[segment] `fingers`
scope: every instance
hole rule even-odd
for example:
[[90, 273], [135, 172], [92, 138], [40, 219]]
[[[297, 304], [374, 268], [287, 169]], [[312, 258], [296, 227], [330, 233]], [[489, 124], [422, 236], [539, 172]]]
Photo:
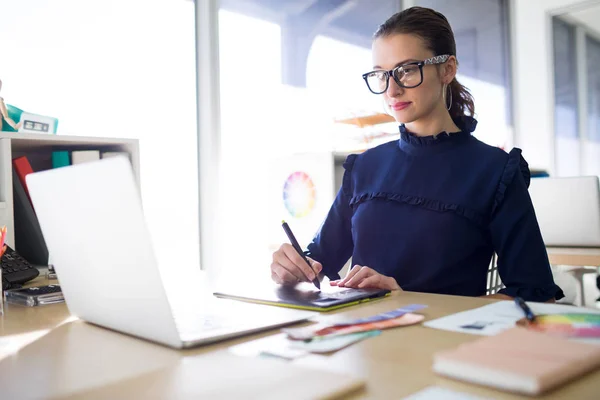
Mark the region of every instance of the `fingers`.
[[312, 267], [314, 271], [317, 275], [321, 273], [323, 268], [321, 263], [308, 257], [307, 258], [311, 264]]
[[345, 277], [339, 281], [338, 286], [344, 286], [346, 282], [350, 279], [357, 273], [361, 270], [362, 267], [358, 265], [356, 265], [347, 273], [346, 277]]
[[299, 282], [298, 278], [292, 274], [287, 270], [280, 265], [274, 263], [271, 267], [272, 272], [271, 274], [272, 278], [276, 283], [281, 284], [294, 284]]
[[272, 278], [275, 282], [280, 284], [289, 283], [296, 283], [315, 279], [318, 273], [322, 272], [322, 264], [314, 260], [308, 258], [311, 267], [306, 262], [295, 250], [290, 244], [283, 244], [273, 255], [273, 261], [271, 265]]
[[383, 276], [379, 274], [375, 274], [377, 275], [372, 275], [362, 280], [357, 286], [359, 288], [380, 288], [384, 289], [387, 287], [383, 287]]
[[401, 288], [393, 277], [389, 277], [381, 274], [371, 268], [365, 266], [355, 265], [350, 271], [344, 279], [338, 280], [330, 281], [331, 286], [354, 288], [362, 289], [367, 288], [371, 289], [372, 288], [392, 290], [401, 290]]
[[353, 277], [348, 280], [344, 283], [344, 286], [347, 287], [357, 288], [360, 283], [365, 279], [370, 276], [377, 274], [375, 271], [368, 267], [361, 267], [359, 271], [355, 273]]
[[[296, 278], [296, 280], [300, 282], [308, 280], [303, 273], [292, 261], [288, 259], [286, 255], [281, 252], [277, 252], [274, 254], [274, 258], [273, 262], [281, 268], [285, 270]], [[281, 273], [278, 271], [276, 271], [280, 277]]]
[[282, 284], [283, 282], [275, 272], [274, 273], [273, 266], [271, 266], [271, 277], [274, 282], [278, 284]]
[[[280, 247], [283, 252], [287, 258], [287, 261], [290, 261], [295, 267], [299, 271], [306, 276], [301, 278], [302, 281], [306, 281], [306, 279], [311, 281], [315, 279], [316, 275], [312, 268], [303, 259], [294, 248], [291, 244], [285, 244]], [[293, 271], [289, 271], [295, 274], [297, 277], [297, 274]], [[286, 265], [287, 264], [282, 264], [289, 270]]]
[[359, 283], [358, 287], [359, 289], [366, 288], [372, 288], [392, 290], [401, 290], [401, 289], [396, 280], [392, 277], [390, 277], [377, 273], [374, 275], [370, 276]]

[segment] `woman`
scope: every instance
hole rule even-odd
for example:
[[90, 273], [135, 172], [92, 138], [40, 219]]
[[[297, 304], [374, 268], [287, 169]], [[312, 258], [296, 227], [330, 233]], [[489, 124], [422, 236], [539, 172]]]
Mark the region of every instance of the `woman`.
[[[357, 288], [378, 288], [473, 296], [485, 296], [488, 266], [494, 251], [498, 256], [498, 269], [505, 288], [493, 297], [506, 299], [519, 296], [529, 301], [552, 301], [563, 297], [561, 289], [554, 283], [547, 255], [528, 192], [529, 168], [516, 147], [508, 154], [500, 149], [486, 145], [472, 136], [476, 124], [473, 99], [467, 89], [456, 80], [457, 65], [455, 40], [449, 23], [443, 15], [430, 9], [414, 7], [391, 16], [375, 33], [372, 48], [374, 70], [363, 75], [370, 92], [382, 95], [392, 114], [400, 124], [401, 138], [357, 155], [350, 155], [345, 162], [343, 184], [324, 223], [308, 249], [312, 271], [290, 245], [285, 244], [273, 254], [272, 279], [281, 284], [291, 284], [314, 279], [315, 273], [327, 275], [335, 286]], [[337, 274], [351, 256], [355, 265], [343, 280]]]

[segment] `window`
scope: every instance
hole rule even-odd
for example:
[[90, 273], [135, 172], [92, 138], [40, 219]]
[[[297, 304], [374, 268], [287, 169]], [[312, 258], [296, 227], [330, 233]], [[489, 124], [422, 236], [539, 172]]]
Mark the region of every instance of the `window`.
[[585, 161], [583, 173], [587, 175], [600, 175], [600, 40], [588, 35], [586, 38], [586, 59], [587, 82], [586, 86], [587, 92], [587, 142], [585, 148]]
[[567, 15], [568, 20], [558, 17], [553, 17], [555, 105], [555, 137], [556, 176], [600, 175], [600, 75], [598, 67], [600, 60], [600, 42], [597, 38], [598, 34], [593, 30], [593, 26], [579, 21], [577, 14]]
[[578, 101], [578, 83], [575, 28], [554, 16], [553, 22], [554, 56], [555, 115], [555, 134], [556, 138], [555, 147], [556, 172], [557, 176], [570, 176], [579, 174], [580, 151], [579, 146]]
[[587, 76], [588, 108], [588, 139], [593, 142], [600, 143], [600, 41], [587, 35], [586, 40]]
[[476, 118], [478, 119], [478, 126], [475, 135], [481, 140], [489, 144], [501, 147], [509, 146], [512, 129], [509, 72], [509, 60], [507, 2], [502, 0], [417, 0], [415, 5], [432, 8], [446, 16], [453, 30], [455, 36], [459, 66], [457, 79], [471, 91], [475, 101]]
[[[258, 276], [267, 277], [272, 252], [287, 239], [281, 227], [281, 220], [286, 219], [301, 244], [306, 247], [326, 216], [338, 187], [334, 178], [336, 171], [333, 152], [346, 130], [333, 122], [337, 119], [362, 112], [384, 112], [381, 99], [368, 93], [361, 76], [372, 64], [370, 50], [372, 34], [381, 23], [399, 9], [399, 0], [328, 1], [222, 0], [219, 15], [221, 82], [221, 187], [219, 219], [221, 247], [218, 252], [218, 273], [233, 273], [239, 280], [245, 275], [254, 279]], [[352, 144], [363, 145], [360, 135]]]
[[0, 76], [4, 84], [1, 94], [7, 102], [30, 112], [57, 117], [59, 134], [89, 136], [138, 138], [140, 142], [141, 181], [145, 212], [165, 277], [180, 278], [183, 268], [197, 268], [199, 259], [198, 238], [198, 182], [196, 117], [195, 24], [194, 3], [186, 0], [116, 0], [94, 1], [62, 0], [5, 1], [0, 16], [0, 36], [3, 42], [0, 57]]

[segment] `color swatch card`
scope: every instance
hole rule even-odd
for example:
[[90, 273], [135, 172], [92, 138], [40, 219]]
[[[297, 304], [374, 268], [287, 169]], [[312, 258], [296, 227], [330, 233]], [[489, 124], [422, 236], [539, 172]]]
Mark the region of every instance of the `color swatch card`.
[[412, 304], [394, 310], [382, 313], [369, 317], [352, 320], [349, 321], [336, 323], [335, 327], [336, 326], [349, 325], [354, 325], [374, 322], [383, 321], [389, 319], [393, 319], [401, 316], [407, 313], [418, 311], [422, 309], [427, 308], [427, 305], [419, 304]]
[[413, 325], [419, 323], [425, 319], [423, 315], [408, 313], [403, 313], [398, 317], [387, 319], [380, 319], [376, 318], [375, 322], [370, 322], [351, 325], [347, 323], [331, 325], [321, 324], [300, 328], [290, 328], [282, 329], [291, 339], [298, 340], [308, 340], [312, 338], [318, 337], [338, 335], [344, 335], [352, 333], [386, 329], [403, 326]]
[[559, 314], [537, 315], [533, 323], [524, 318], [517, 321], [517, 325], [526, 327], [528, 329], [566, 337], [583, 338], [600, 338], [600, 314], [571, 313]]
[[[332, 332], [331, 329], [337, 327], [341, 328], [351, 326], [383, 321], [398, 318], [408, 313], [420, 310], [426, 308], [426, 305], [418, 304], [412, 304], [397, 309], [364, 318], [345, 320], [340, 320], [335, 317], [333, 318], [333, 322], [329, 321], [325, 321], [321, 323], [306, 327], [298, 328], [286, 328], [281, 330], [285, 333], [292, 339], [297, 340], [306, 340], [314, 337], [315, 336], [321, 336], [327, 334], [322, 332]], [[410, 318], [408, 319], [402, 320], [402, 324], [408, 325], [406, 322], [414, 318]], [[370, 328], [373, 329], [386, 329], [384, 328]], [[394, 325], [398, 326], [402, 325]]]
[[408, 313], [399, 317], [391, 319], [380, 321], [363, 324], [347, 326], [338, 326], [327, 328], [318, 332], [318, 337], [326, 337], [344, 335], [360, 332], [388, 329], [403, 326], [407, 326], [416, 324], [421, 322], [425, 319], [423, 315]]

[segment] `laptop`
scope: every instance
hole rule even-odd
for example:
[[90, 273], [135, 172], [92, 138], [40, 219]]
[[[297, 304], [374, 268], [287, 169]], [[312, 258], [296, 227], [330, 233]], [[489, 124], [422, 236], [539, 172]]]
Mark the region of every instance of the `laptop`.
[[197, 301], [202, 295], [196, 291], [190, 291], [187, 311], [172, 308], [163, 285], [158, 264], [143, 213], [140, 195], [129, 160], [121, 156], [27, 175], [27, 186], [57, 273], [67, 306], [72, 314], [87, 322], [175, 348], [186, 348], [209, 343], [306, 320], [316, 314], [307, 311], [285, 309], [216, 299], [207, 292], [207, 301]]
[[599, 181], [597, 176], [584, 177], [546, 178], [535, 178], [531, 180], [529, 191], [544, 241], [547, 246], [568, 247], [600, 247], [600, 196]]

